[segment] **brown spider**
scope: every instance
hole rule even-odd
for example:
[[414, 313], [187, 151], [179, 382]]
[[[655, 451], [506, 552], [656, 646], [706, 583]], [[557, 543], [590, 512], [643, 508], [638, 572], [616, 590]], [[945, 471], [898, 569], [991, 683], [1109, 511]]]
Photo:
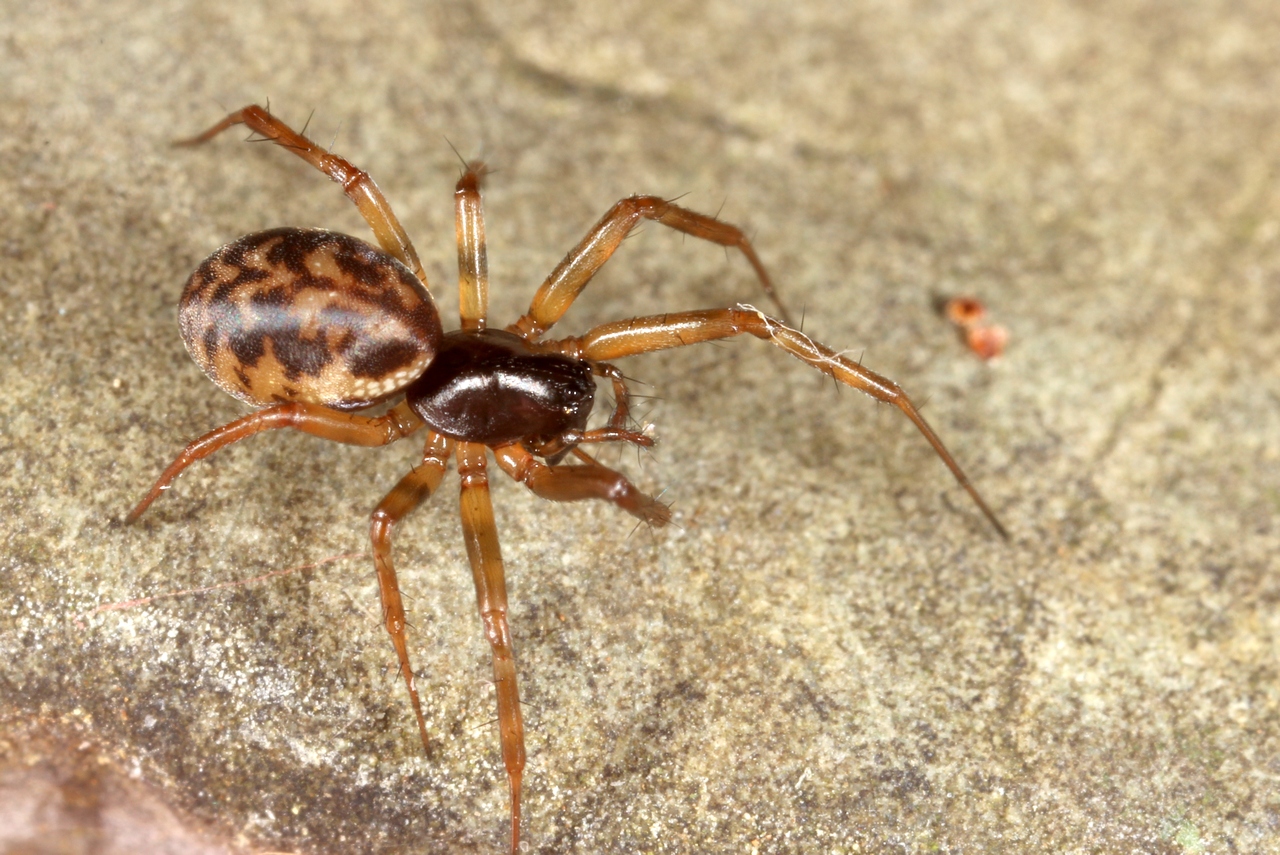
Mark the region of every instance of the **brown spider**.
[[[190, 442], [126, 518], [136, 521], [186, 467], [219, 449], [264, 430], [289, 428], [347, 444], [382, 447], [426, 427], [423, 461], [402, 478], [372, 512], [371, 538], [384, 618], [411, 700], [424, 748], [429, 741], [405, 637], [405, 612], [391, 558], [392, 527], [436, 490], [453, 453], [461, 482], [461, 519], [484, 631], [492, 650], [502, 756], [509, 780], [511, 852], [518, 852], [524, 741], [502, 561], [488, 484], [486, 448], [509, 476], [553, 502], [603, 498], [656, 528], [670, 521], [669, 509], [581, 450], [583, 444], [621, 441], [650, 447], [650, 435], [629, 429], [629, 397], [622, 374], [610, 362], [623, 357], [751, 333], [847, 385], [896, 406], [913, 422], [1002, 537], [1004, 529], [900, 387], [750, 306], [676, 313], [605, 323], [577, 337], [541, 340], [641, 219], [650, 219], [692, 236], [741, 250], [785, 319], [771, 281], [746, 236], [734, 226], [652, 196], [633, 196], [617, 202], [543, 282], [526, 314], [502, 331], [487, 328], [488, 276], [480, 186], [484, 164], [469, 163], [455, 190], [461, 329], [445, 334], [414, 248], [381, 192], [366, 173], [294, 131], [259, 106], [247, 106], [184, 144], [202, 143], [238, 123], [295, 153], [342, 185], [378, 239], [381, 251], [353, 237], [320, 230], [279, 228], [247, 235], [215, 251], [191, 276], [181, 297], [179, 321], [186, 348], [205, 373], [224, 390], [260, 409]], [[617, 404], [605, 428], [586, 429], [595, 394], [595, 375], [610, 380]], [[348, 413], [400, 395], [404, 398], [381, 417]], [[560, 464], [571, 453], [582, 465]]]

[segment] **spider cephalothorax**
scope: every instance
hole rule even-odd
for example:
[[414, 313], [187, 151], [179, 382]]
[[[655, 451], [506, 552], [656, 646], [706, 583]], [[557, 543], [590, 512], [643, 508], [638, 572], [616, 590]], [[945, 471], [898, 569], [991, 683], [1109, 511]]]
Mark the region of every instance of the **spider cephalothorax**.
[[[651, 446], [650, 433], [631, 429], [627, 387], [612, 359], [746, 334], [765, 340], [838, 381], [897, 407], [914, 423], [998, 532], [1003, 528], [899, 386], [791, 328], [767, 274], [743, 232], [731, 225], [649, 195], [618, 201], [542, 283], [527, 313], [502, 331], [487, 329], [488, 280], [480, 190], [483, 165], [469, 164], [456, 189], [461, 329], [444, 333], [415, 249], [370, 176], [294, 131], [257, 105], [236, 111], [190, 143], [202, 142], [240, 123], [300, 156], [341, 184], [377, 236], [381, 250], [349, 236], [318, 230], [278, 228], [245, 236], [216, 251], [192, 274], [181, 300], [180, 325], [188, 350], [207, 375], [227, 392], [261, 408], [188, 444], [127, 518], [135, 521], [187, 466], [219, 449], [263, 430], [289, 428], [343, 443], [380, 447], [425, 429], [423, 459], [385, 496], [372, 513], [371, 537], [385, 620], [411, 699], [424, 747], [429, 740], [408, 654], [403, 604], [391, 558], [391, 528], [439, 487], [450, 455], [455, 457], [461, 484], [461, 517], [481, 617], [492, 652], [502, 754], [509, 781], [511, 850], [518, 851], [524, 742], [502, 562], [487, 480], [487, 452], [503, 471], [544, 498], [559, 501], [605, 499], [654, 527], [670, 521], [668, 507], [634, 487], [623, 475], [595, 461], [580, 446], [608, 441]], [[779, 321], [748, 305], [620, 320], [562, 340], [541, 340], [636, 224], [645, 218], [744, 253], [783, 319]], [[611, 382], [616, 403], [606, 427], [587, 429], [597, 375]], [[404, 396], [381, 416], [350, 412]], [[571, 453], [577, 465], [559, 462]]]

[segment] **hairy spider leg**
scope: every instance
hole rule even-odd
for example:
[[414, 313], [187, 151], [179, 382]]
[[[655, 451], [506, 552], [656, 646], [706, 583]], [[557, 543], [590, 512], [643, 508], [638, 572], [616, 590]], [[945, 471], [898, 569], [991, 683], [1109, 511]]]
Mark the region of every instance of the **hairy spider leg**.
[[424, 285], [428, 284], [424, 271], [410, 239], [395, 215], [390, 205], [370, 176], [343, 158], [330, 152], [292, 129], [259, 105], [250, 105], [230, 114], [208, 130], [192, 138], [178, 141], [177, 145], [194, 145], [205, 142], [234, 125], [241, 124], [278, 145], [295, 153], [339, 184], [371, 228], [382, 248], [407, 266]]
[[294, 402], [263, 409], [226, 424], [191, 442], [163, 472], [149, 491], [125, 519], [126, 523], [131, 523], [140, 517], [185, 468], [224, 447], [266, 430], [291, 429], [340, 443], [370, 447], [385, 446], [411, 434], [423, 426], [422, 421], [403, 401], [382, 416], [370, 417], [345, 413], [314, 404]]
[[[525, 764], [524, 732], [511, 634], [507, 617], [508, 611], [504, 569], [490, 494], [485, 445], [458, 441], [456, 445], [457, 468], [460, 481], [460, 508], [465, 545], [472, 571], [484, 634], [491, 647], [502, 756], [509, 782], [511, 854], [517, 855], [519, 848], [522, 776]], [[483, 163], [470, 163], [454, 190], [459, 271], [460, 321], [463, 330], [484, 330], [487, 322], [488, 298], [487, 255], [480, 184], [484, 170]]]
[[525, 763], [524, 733], [511, 635], [507, 618], [508, 608], [503, 564], [490, 494], [484, 445], [459, 441], [456, 445], [457, 465], [461, 483], [460, 506], [465, 546], [472, 569], [478, 606], [486, 637], [491, 647], [502, 756], [509, 780], [511, 828], [510, 834], [512, 855], [518, 855], [519, 845], [521, 779]]
[[539, 343], [536, 347], [578, 359], [610, 361], [623, 357], [748, 334], [770, 342], [798, 359], [849, 386], [897, 407], [915, 425], [1002, 538], [1009, 539], [1006, 530], [902, 389], [896, 383], [851, 361], [800, 332], [750, 306], [694, 311], [623, 320], [598, 326], [579, 336]]
[[618, 201], [557, 266], [536, 292], [528, 312], [506, 329], [530, 341], [535, 340], [557, 322], [600, 268], [606, 263], [621, 243], [642, 219], [652, 220], [693, 237], [740, 250], [754, 269], [766, 293], [785, 319], [788, 314], [764, 266], [746, 235], [738, 228], [711, 216], [695, 212], [654, 196], [633, 196]]
[[465, 172], [456, 185], [455, 196], [456, 220], [456, 236], [459, 272], [460, 319], [462, 330], [483, 330], [486, 326], [489, 284], [483, 208], [480, 190], [481, 179], [485, 171], [484, 163], [478, 161], [469, 163]]
[[580, 456], [589, 461], [588, 465], [547, 465], [517, 443], [492, 449], [498, 466], [514, 480], [523, 484], [535, 494], [551, 501], [566, 502], [590, 499], [600, 499], [610, 502], [646, 523], [656, 527], [664, 526], [672, 519], [668, 507], [635, 487], [625, 476], [595, 461], [585, 454]]
[[403, 477], [381, 501], [371, 515], [370, 534], [378, 580], [384, 621], [398, 658], [399, 670], [408, 688], [423, 745], [429, 757], [431, 752], [423, 713], [407, 648], [405, 612], [392, 560], [391, 539], [393, 526], [435, 492], [441, 482], [452, 447], [452, 441], [429, 430], [424, 449], [422, 462]]

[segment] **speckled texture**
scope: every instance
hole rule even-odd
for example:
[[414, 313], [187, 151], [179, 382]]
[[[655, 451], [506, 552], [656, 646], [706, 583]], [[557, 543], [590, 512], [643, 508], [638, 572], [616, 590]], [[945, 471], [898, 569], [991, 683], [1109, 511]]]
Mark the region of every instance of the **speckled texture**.
[[[659, 193], [746, 226], [810, 333], [904, 384], [1010, 527], [1012, 543], [999, 543], [901, 415], [831, 385], [756, 341], [631, 360], [663, 442], [654, 455], [607, 455], [674, 504], [678, 526], [652, 535], [609, 506], [551, 506], [504, 482], [496, 488], [528, 727], [526, 838], [531, 852], [1276, 852], [1280, 843], [1280, 153], [1280, 9], [1274, 2], [1116, 3], [638, 3], [631, 12], [589, 3], [298, 4], [8, 4], [0, 29], [0, 498], [1, 792], [46, 792], [92, 758], [107, 782], [129, 777], [186, 824], [176, 848], [298, 853], [500, 852], [506, 811], [488, 672], [451, 488], [398, 530], [397, 550], [436, 757], [424, 759], [378, 618], [366, 514], [411, 462], [415, 449], [353, 450], [298, 436], [263, 436], [195, 467], [133, 528], [119, 520], [186, 440], [243, 412], [186, 358], [174, 321], [180, 286], [202, 257], [240, 234], [287, 223], [369, 234], [339, 189], [285, 153], [227, 135], [196, 151], [168, 147], [245, 103], [263, 101], [373, 173], [416, 242], [446, 318], [457, 314], [451, 193], [460, 153], [492, 163], [486, 198], [494, 318], [514, 319], [546, 272], [617, 197]], [[564, 321], [568, 332], [623, 315], [761, 300], [743, 261], [650, 225], [627, 245]], [[29, 811], [0, 829], [0, 849], [43, 852], [107, 852], [104, 811], [64, 810], [51, 825]], [[941, 295], [978, 294], [1013, 337], [999, 365], [973, 359], [933, 308]], [[303, 568], [264, 580], [90, 615], [96, 606]], [[172, 828], [159, 809], [127, 813], [143, 835]], [[53, 801], [106, 791], [63, 785]]]

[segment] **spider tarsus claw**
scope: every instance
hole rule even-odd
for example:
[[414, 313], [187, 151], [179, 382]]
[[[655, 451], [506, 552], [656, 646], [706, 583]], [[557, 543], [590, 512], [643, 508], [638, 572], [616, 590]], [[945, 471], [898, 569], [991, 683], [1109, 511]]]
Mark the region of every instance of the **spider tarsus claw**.
[[671, 507], [656, 500], [650, 500], [650, 503], [643, 508], [640, 517], [642, 521], [654, 528], [662, 528], [672, 521]]
[[971, 496], [979, 506], [979, 509], [1003, 541], [1010, 542], [1011, 538], [1008, 531], [995, 514], [975, 492], [971, 490]]
[[[193, 147], [206, 142], [214, 136], [217, 130], [206, 132], [190, 137], [172, 140], [170, 144], [175, 147]], [[221, 131], [221, 128], [216, 129]]]

